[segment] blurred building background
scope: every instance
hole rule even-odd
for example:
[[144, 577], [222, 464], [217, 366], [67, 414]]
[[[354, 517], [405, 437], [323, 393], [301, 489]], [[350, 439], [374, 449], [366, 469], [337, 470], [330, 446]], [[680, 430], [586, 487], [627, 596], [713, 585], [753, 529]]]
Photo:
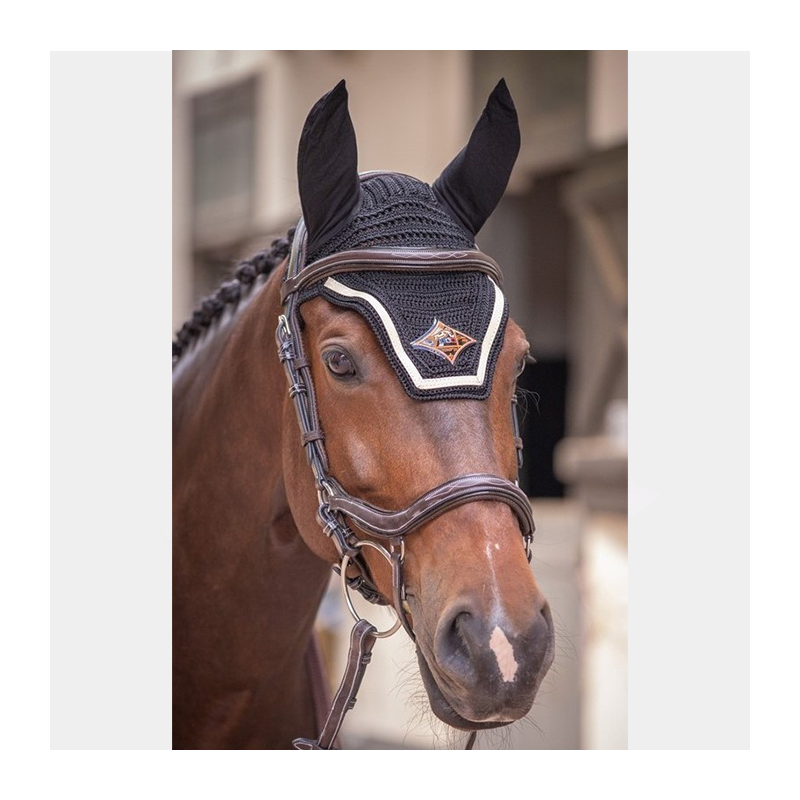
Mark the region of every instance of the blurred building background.
[[[177, 330], [199, 299], [214, 289], [238, 260], [263, 247], [294, 224], [301, 213], [296, 185], [297, 144], [305, 117], [318, 98], [345, 77], [358, 141], [360, 171], [389, 168], [432, 182], [464, 144], [494, 84], [505, 76], [520, 116], [523, 146], [505, 198], [478, 238], [479, 246], [501, 263], [513, 317], [526, 332], [538, 363], [526, 371], [525, 464], [520, 483], [532, 498], [537, 530], [532, 567], [553, 608], [557, 634], [557, 658], [526, 724], [517, 724], [502, 734], [479, 736], [477, 747], [507, 746], [516, 749], [626, 749], [627, 743], [627, 51], [175, 51], [173, 65], [173, 257], [173, 327]], [[412, 648], [402, 633], [377, 645], [356, 706], [343, 729], [344, 744], [358, 748], [440, 747], [448, 743], [424, 706]], [[351, 621], [334, 589], [321, 608], [320, 621], [335, 684], [340, 678]], [[363, 614], [379, 623], [372, 608]]]

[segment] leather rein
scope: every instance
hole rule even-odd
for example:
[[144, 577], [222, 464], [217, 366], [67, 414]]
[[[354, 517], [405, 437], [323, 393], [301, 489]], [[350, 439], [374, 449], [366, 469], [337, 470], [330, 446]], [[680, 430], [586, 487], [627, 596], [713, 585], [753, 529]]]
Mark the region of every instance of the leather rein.
[[[306, 232], [302, 219], [297, 226], [281, 291], [283, 307], [276, 333], [279, 359], [284, 366], [306, 456], [315, 479], [318, 501], [317, 517], [325, 535], [334, 542], [340, 562], [334, 569], [340, 574], [344, 597], [356, 624], [352, 632], [347, 669], [318, 740], [294, 739], [296, 749], [332, 749], [346, 712], [352, 707], [376, 639], [390, 636], [403, 626], [413, 641], [416, 637], [404, 607], [406, 598], [403, 571], [406, 536], [452, 508], [478, 500], [495, 500], [509, 505], [519, 521], [528, 561], [535, 528], [530, 503], [516, 483], [491, 474], [468, 474], [443, 482], [400, 511], [387, 511], [350, 495], [330, 474], [309, 361], [303, 343], [298, 310], [300, 289], [335, 274], [364, 270], [409, 271], [416, 272], [436, 270], [482, 271], [502, 286], [502, 275], [495, 261], [479, 251], [405, 250], [362, 249], [337, 253], [303, 267], [305, 260]], [[393, 594], [391, 601], [398, 620], [382, 632], [358, 616], [349, 593], [354, 589], [373, 604], [389, 605], [373, 581], [362, 552], [365, 547], [373, 548], [391, 564]], [[514, 398], [512, 409], [518, 466], [521, 466], [522, 448]], [[348, 524], [348, 518], [359, 529], [380, 541], [358, 537]], [[473, 731], [466, 749], [471, 749], [476, 735]]]

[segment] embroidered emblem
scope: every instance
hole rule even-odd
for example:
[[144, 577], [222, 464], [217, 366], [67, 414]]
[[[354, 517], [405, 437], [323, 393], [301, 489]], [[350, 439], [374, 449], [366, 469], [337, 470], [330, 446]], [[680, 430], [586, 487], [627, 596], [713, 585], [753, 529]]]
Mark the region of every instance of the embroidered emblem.
[[446, 359], [450, 364], [454, 364], [461, 352], [469, 346], [477, 342], [476, 340], [441, 321], [435, 319], [429, 330], [418, 339], [410, 344], [417, 349], [429, 350]]

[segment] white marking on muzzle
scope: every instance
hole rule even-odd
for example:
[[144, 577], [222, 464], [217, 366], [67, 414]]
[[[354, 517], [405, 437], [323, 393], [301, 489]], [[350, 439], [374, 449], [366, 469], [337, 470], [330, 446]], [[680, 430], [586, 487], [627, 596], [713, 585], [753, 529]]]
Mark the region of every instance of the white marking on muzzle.
[[510, 682], [514, 680], [518, 668], [518, 664], [514, 656], [513, 648], [506, 636], [504, 632], [499, 626], [495, 626], [490, 639], [490, 646], [496, 657], [501, 674], [505, 682]]

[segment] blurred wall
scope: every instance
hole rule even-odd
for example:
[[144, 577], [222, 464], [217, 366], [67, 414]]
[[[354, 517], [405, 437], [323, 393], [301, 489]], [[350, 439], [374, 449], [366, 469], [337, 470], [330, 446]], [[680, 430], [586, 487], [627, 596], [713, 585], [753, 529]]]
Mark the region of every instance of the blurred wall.
[[[521, 385], [530, 392], [525, 430], [526, 462], [519, 482], [531, 494], [538, 528], [533, 567], [554, 609], [558, 642], [556, 664], [541, 691], [528, 725], [515, 726], [505, 739], [507, 746], [527, 749], [626, 748], [627, 583], [627, 52], [621, 51], [175, 51], [173, 62], [174, 227], [173, 326], [177, 329], [200, 298], [211, 291], [236, 263], [294, 224], [301, 213], [296, 188], [297, 143], [307, 112], [341, 77], [347, 80], [361, 169], [392, 169], [432, 182], [465, 143], [492, 87], [505, 76], [521, 117], [522, 149], [505, 197], [477, 240], [503, 266], [511, 313], [527, 333], [539, 365], [526, 371]], [[426, 719], [419, 721], [413, 691], [397, 690], [399, 672], [414, 686], [413, 659], [398, 636], [377, 646], [359, 704], [345, 725], [344, 738], [357, 747], [441, 746], [444, 741]], [[325, 603], [320, 618], [336, 683], [349, 621], [334, 590]]]
[[[202, 227], [191, 229], [191, 219], [175, 220], [183, 229], [176, 238], [194, 251], [195, 272], [184, 274], [174, 293], [173, 327], [179, 326], [195, 302], [212, 289], [231, 261], [266, 243], [271, 236], [282, 233], [301, 216], [296, 184], [297, 145], [305, 118], [313, 104], [341, 78], [347, 79], [351, 114], [357, 134], [360, 171], [389, 168], [432, 181], [463, 145], [471, 114], [468, 54], [458, 51], [408, 53], [385, 51], [178, 51], [174, 63], [176, 152], [175, 192], [181, 208], [211, 206], [214, 212]], [[224, 197], [208, 204], [192, 190], [199, 170], [214, 169], [193, 159], [199, 143], [221, 172], [235, 173], [245, 148], [253, 148], [245, 162], [253, 165], [252, 185], [229, 186], [228, 204], [237, 213], [226, 213]], [[251, 113], [236, 108], [243, 123], [251, 119], [254, 134], [249, 137], [225, 129], [224, 95], [249, 82], [253, 87]], [[217, 93], [220, 119], [215, 120], [212, 106], [203, 121], [201, 104], [211, 105]], [[238, 192], [242, 202], [230, 202]]]

